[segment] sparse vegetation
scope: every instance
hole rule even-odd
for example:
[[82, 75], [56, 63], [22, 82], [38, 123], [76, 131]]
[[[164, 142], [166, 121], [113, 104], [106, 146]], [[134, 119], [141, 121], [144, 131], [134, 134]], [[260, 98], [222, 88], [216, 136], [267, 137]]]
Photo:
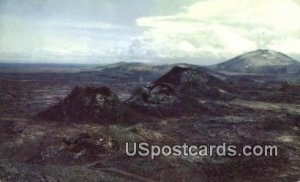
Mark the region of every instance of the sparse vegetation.
[[[149, 84], [147, 79], [137, 81], [125, 74], [136, 71], [152, 72], [151, 66], [131, 65], [130, 71], [118, 67], [127, 67], [125, 63], [108, 67], [109, 71], [118, 76], [106, 77], [109, 72], [101, 73], [73, 73], [67, 77], [62, 76], [39, 73], [27, 75], [15, 73], [11, 74], [5, 73], [0, 82], [0, 115], [0, 179], [4, 181], [149, 181], [256, 181], [297, 181], [300, 176], [300, 150], [299, 121], [300, 115], [299, 88], [297, 84], [270, 81], [268, 76], [246, 75], [226, 75], [196, 66], [177, 67], [161, 78]], [[125, 155], [125, 143], [130, 141], [161, 145], [171, 145], [187, 143], [196, 145], [219, 144], [225, 142], [239, 146], [246, 144], [272, 144], [279, 146], [279, 156], [274, 158], [262, 157], [158, 157], [154, 161], [147, 157], [129, 157]], [[113, 83], [110, 89], [101, 85]], [[43, 110], [43, 117], [34, 117]], [[167, 69], [156, 66], [155, 71]], [[51, 120], [44, 116], [52, 116]], [[113, 72], [114, 67], [119, 72]]]

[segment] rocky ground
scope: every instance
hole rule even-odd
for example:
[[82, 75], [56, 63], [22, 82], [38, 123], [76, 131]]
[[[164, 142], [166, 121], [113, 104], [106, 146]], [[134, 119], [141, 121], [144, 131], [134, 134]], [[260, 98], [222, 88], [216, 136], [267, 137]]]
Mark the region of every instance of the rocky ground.
[[[138, 81], [126, 82], [116, 82], [112, 85], [107, 85], [102, 78], [96, 82], [85, 82], [72, 77], [64, 81], [50, 79], [39, 81], [42, 77], [33, 75], [25, 81], [23, 77], [11, 77], [0, 80], [0, 96], [1, 100], [0, 115], [0, 181], [228, 181], [232, 182], [249, 181], [300, 181], [300, 94], [300, 86], [294, 84], [263, 82], [265, 78], [247, 77], [247, 82], [243, 81], [246, 77], [234, 76], [227, 76], [206, 70], [176, 68], [160, 79], [151, 83]], [[129, 157], [125, 155], [125, 142], [131, 141], [162, 145], [187, 144], [201, 145], [229, 143], [241, 146], [246, 144], [275, 145], [279, 147], [278, 157], [207, 157], [193, 156], [166, 157], [160, 156], [153, 160], [148, 157]], [[107, 105], [116, 106], [112, 109], [104, 111], [110, 116], [113, 109], [120, 108], [124, 111], [118, 117], [129, 111], [126, 117], [108, 122], [102, 122], [107, 116], [102, 114]], [[45, 112], [56, 106], [60, 108], [68, 108], [68, 112], [61, 118], [40, 117], [38, 113]], [[97, 113], [79, 114], [85, 107]], [[111, 87], [111, 94], [104, 93], [102, 85]], [[85, 86], [102, 88], [97, 90], [86, 90]], [[81, 117], [79, 121], [74, 121], [73, 115]], [[175, 114], [188, 106], [188, 111]], [[73, 90], [76, 85], [81, 85], [80, 89]], [[138, 87], [142, 86], [138, 92], [132, 92]], [[77, 100], [91, 99], [84, 103]], [[88, 116], [98, 116], [92, 119]], [[99, 103], [106, 103], [105, 107]]]

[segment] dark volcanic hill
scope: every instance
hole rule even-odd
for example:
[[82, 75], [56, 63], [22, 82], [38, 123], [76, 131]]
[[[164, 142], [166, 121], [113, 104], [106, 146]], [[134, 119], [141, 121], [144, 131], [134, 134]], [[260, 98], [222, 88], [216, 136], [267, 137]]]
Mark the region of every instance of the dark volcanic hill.
[[194, 68], [186, 67], [175, 67], [166, 74], [150, 84], [146, 86], [139, 88], [130, 99], [126, 102], [130, 107], [139, 112], [158, 116], [171, 115], [175, 115], [185, 113], [199, 112], [208, 110], [201, 103], [206, 100], [214, 99], [215, 100], [221, 99], [221, 100], [230, 98], [232, 94], [229, 94], [230, 89], [226, 83], [226, 77], [223, 75], [201, 67]]
[[291, 74], [296, 74], [300, 73], [300, 64], [298, 61], [297, 63], [291, 64], [287, 66], [282, 67], [278, 69], [278, 73]]
[[121, 103], [117, 95], [112, 92], [109, 88], [105, 87], [75, 87], [72, 91], [65, 99], [56, 105], [47, 110], [43, 112], [39, 113], [39, 117], [43, 118], [47, 120], [66, 121], [80, 122], [91, 121], [98, 121], [102, 123], [109, 122], [116, 122]]
[[98, 68], [100, 69], [97, 74], [103, 76], [101, 77], [111, 78], [116, 80], [137, 81], [144, 81], [149, 82], [154, 80], [165, 74], [175, 66], [190, 67], [197, 67], [199, 66], [180, 63], [175, 64], [157, 65], [153, 65], [144, 63], [134, 62], [119, 62], [117, 63], [100, 67]]
[[98, 68], [97, 74], [102, 77], [104, 77], [108, 79], [119, 81], [151, 81], [157, 79], [160, 75], [161, 77], [161, 73], [154, 70], [152, 66], [147, 64], [141, 63], [136, 63], [134, 62], [130, 63], [122, 62], [104, 66]]
[[289, 66], [297, 63], [297, 61], [286, 55], [279, 52], [274, 51], [270, 50], [263, 50], [259, 49], [261, 50], [252, 51], [236, 57], [225, 62], [218, 64], [213, 67], [215, 70], [222, 71], [230, 72], [253, 73], [268, 73], [266, 74], [274, 73], [278, 74], [278, 72], [281, 73], [280, 69], [281, 70], [283, 70], [283, 74], [287, 73], [284, 70]]

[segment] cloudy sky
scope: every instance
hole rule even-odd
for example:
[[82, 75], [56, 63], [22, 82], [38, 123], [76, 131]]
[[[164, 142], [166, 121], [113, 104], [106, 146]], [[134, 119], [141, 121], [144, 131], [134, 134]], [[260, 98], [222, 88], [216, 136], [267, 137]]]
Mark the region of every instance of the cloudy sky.
[[239, 54], [256, 49], [271, 49], [283, 52], [297, 59], [300, 59], [300, 0], [156, 0], [27, 0], [0, 0], [0, 62], [31, 62], [54, 63], [107, 63], [121, 61], [139, 61], [159, 63], [164, 62], [192, 62], [198, 64], [211, 64], [223, 61]]

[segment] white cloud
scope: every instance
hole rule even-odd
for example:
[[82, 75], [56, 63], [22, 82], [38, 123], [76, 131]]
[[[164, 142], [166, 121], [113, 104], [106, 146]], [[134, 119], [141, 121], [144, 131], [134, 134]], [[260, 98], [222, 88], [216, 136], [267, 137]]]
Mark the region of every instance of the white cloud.
[[92, 22], [74, 21], [52, 21], [45, 23], [49, 26], [54, 27], [68, 28], [79, 29], [100, 29], [98, 30], [105, 29], [109, 30], [118, 29], [127, 29], [126, 27], [119, 25], [112, 24], [104, 22], [96, 21]]
[[280, 50], [284, 52], [288, 52], [288, 53], [300, 56], [299, 52], [300, 42], [300, 38], [286, 38], [288, 39], [278, 40], [273, 42], [269, 47], [272, 49], [276, 50]]
[[148, 28], [140, 39], [158, 54], [163, 56], [174, 57], [194, 57], [208, 55], [213, 59], [218, 60], [218, 58], [230, 57], [240, 53], [260, 48], [273, 49], [289, 54], [300, 54], [300, 5], [292, 0], [286, 0], [282, 1], [276, 0], [214, 0], [205, 0], [186, 7], [184, 12], [169, 16], [145, 17], [137, 19], [137, 26]]

